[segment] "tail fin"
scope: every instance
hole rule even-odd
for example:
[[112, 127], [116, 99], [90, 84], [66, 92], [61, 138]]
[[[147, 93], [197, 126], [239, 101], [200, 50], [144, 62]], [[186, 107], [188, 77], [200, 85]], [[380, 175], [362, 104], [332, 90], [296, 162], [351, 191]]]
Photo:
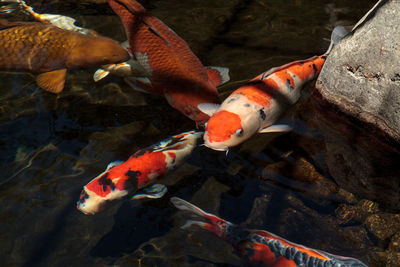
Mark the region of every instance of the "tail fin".
[[331, 42], [329, 47], [325, 54], [326, 55], [328, 55], [331, 51], [334, 46], [338, 43], [349, 33], [343, 26], [339, 25], [333, 29], [333, 30], [331, 34]]
[[189, 220], [181, 227], [184, 229], [188, 228], [192, 225], [196, 225], [203, 229], [204, 229], [224, 239], [226, 239], [229, 233], [229, 229], [235, 225], [222, 219], [212, 214], [208, 213], [204, 211], [192, 204], [184, 200], [177, 197], [172, 197], [170, 200], [175, 207], [179, 209], [189, 213], [193, 220]]

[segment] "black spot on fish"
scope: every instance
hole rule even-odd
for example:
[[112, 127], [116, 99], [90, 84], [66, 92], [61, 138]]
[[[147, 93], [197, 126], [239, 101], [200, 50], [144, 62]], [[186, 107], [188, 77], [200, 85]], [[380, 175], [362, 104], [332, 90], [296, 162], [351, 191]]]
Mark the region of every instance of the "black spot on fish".
[[231, 98], [230, 101], [229, 99], [227, 103], [230, 103], [236, 101], [236, 98]]
[[98, 181], [99, 185], [103, 186], [103, 191], [107, 191], [107, 187], [109, 187], [112, 189], [110, 190], [115, 190], [116, 186], [114, 184], [111, 179], [108, 178], [108, 173], [107, 173], [101, 177]]
[[291, 91], [295, 88], [291, 85], [290, 79], [287, 79], [287, 83], [286, 84], [289, 90]]
[[80, 203], [84, 203], [86, 200], [87, 198], [88, 200], [89, 196], [86, 192], [87, 191], [83, 190], [80, 195], [79, 200]]
[[137, 191], [138, 187], [138, 182], [139, 184], [138, 178], [141, 174], [141, 172], [140, 171], [136, 171], [128, 170], [125, 174], [128, 178], [125, 183], [124, 185], [124, 189], [127, 190], [131, 190], [129, 191], [133, 192]]
[[248, 104], [244, 104], [244, 107], [250, 107], [250, 104], [246, 103]]
[[315, 64], [312, 64], [314, 70], [314, 74], [317, 74], [318, 70]]
[[266, 119], [266, 115], [263, 108], [259, 110], [259, 115], [263, 121], [264, 120]]

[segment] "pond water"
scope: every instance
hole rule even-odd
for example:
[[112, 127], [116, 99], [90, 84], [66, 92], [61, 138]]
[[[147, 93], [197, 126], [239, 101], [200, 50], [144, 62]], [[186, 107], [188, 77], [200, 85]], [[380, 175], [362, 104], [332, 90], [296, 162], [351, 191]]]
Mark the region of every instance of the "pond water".
[[[179, 228], [185, 221], [169, 201], [170, 197], [177, 196], [192, 202], [205, 210], [244, 227], [267, 230], [294, 242], [336, 254], [358, 258], [371, 266], [386, 266], [378, 259], [387, 245], [378, 241], [359, 223], [342, 224], [335, 211], [341, 204], [358, 204], [358, 199], [354, 195], [337, 187], [324, 167], [325, 145], [320, 130], [311, 123], [313, 115], [307, 100], [313, 88], [313, 82], [304, 88], [302, 99], [286, 113], [283, 119], [294, 125], [294, 132], [282, 135], [259, 135], [226, 154], [201, 147], [197, 148], [187, 162], [169, 175], [174, 181], [163, 198], [152, 200], [130, 200], [118, 202], [105, 211], [88, 217], [75, 208], [82, 187], [104, 170], [108, 163], [117, 160], [125, 160], [136, 151], [175, 134], [196, 128], [194, 123], [169, 106], [163, 98], [134, 91], [118, 77], [108, 77], [97, 83], [91, 79], [95, 69], [68, 71], [66, 87], [60, 95], [54, 95], [37, 88], [33, 75], [0, 73], [0, 202], [0, 264], [12, 266], [90, 266], [94, 265], [139, 266], [241, 266], [247, 264], [234, 254], [232, 247], [219, 239], [198, 229], [183, 230]], [[373, 0], [293, 0], [283, 1], [261, 0], [204, 1], [190, 0], [156, 0], [143, 2], [144, 6], [168, 25], [186, 41], [204, 65], [229, 67], [231, 81], [220, 88], [221, 100], [246, 80], [254, 77], [272, 67], [323, 53], [328, 48], [330, 32], [336, 24], [352, 26], [375, 4]], [[77, 19], [79, 24], [119, 41], [125, 41], [124, 31], [119, 19], [104, 1], [43, 1], [32, 3], [38, 12], [68, 15]], [[27, 16], [5, 15], [10, 20], [28, 20]]]

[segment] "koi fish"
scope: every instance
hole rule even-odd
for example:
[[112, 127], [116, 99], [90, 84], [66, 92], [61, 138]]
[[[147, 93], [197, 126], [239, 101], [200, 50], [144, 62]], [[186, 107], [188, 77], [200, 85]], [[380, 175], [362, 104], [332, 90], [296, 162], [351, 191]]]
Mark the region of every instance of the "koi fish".
[[96, 67], [107, 64], [123, 62], [129, 59], [129, 55], [127, 51], [117, 43], [111, 39], [106, 37], [85, 35], [77, 32], [69, 31], [47, 24], [35, 22], [9, 22], [5, 20], [0, 20], [0, 71], [10, 71], [40, 73], [36, 80], [38, 85], [45, 90], [55, 93], [59, 93], [63, 90], [65, 79], [67, 69]]
[[125, 28], [134, 57], [147, 72], [149, 76], [148, 79], [137, 79], [134, 77], [129, 77], [129, 85], [139, 91], [166, 96], [165, 97], [170, 105], [194, 121], [198, 124], [202, 124], [210, 117], [202, 112], [196, 107], [201, 103], [219, 103], [218, 93], [215, 87], [229, 80], [228, 69], [215, 67], [205, 68], [200, 61], [189, 48], [186, 42], [160, 20], [147, 12], [146, 9], [135, 0], [106, 0], [114, 11], [120, 18]]
[[161, 184], [153, 184], [160, 178], [169, 171], [183, 162], [185, 158], [191, 154], [196, 145], [197, 141], [203, 133], [194, 131], [189, 131], [171, 137], [159, 143], [138, 151], [134, 154], [125, 162], [113, 162], [108, 165], [105, 171], [91, 181], [84, 187], [77, 204], [77, 209], [86, 214], [94, 214], [104, 209], [109, 202], [127, 197], [133, 195], [132, 199], [149, 198], [161, 198], [167, 191], [166, 186]]
[[273, 68], [259, 75], [234, 91], [225, 99], [221, 105], [209, 104], [201, 104], [197, 107], [211, 117], [206, 126], [206, 130], [204, 136], [204, 141], [206, 146], [215, 150], [227, 151], [229, 147], [235, 146], [241, 143], [257, 133], [284, 132], [292, 129], [287, 125], [274, 125], [275, 122], [284, 111], [285, 106], [294, 104], [300, 98], [300, 90], [305, 83], [317, 77], [328, 55], [334, 44], [340, 41], [348, 32], [341, 26], [337, 26], [333, 31], [331, 37], [331, 44], [327, 52], [320, 56], [315, 56], [305, 60], [295, 61], [282, 66]]
[[314, 249], [298, 244], [289, 241], [272, 233], [262, 230], [254, 230], [244, 229], [230, 222], [224, 220], [212, 214], [206, 212], [186, 201], [177, 197], [172, 197], [171, 201], [175, 207], [190, 214], [194, 220], [189, 220], [181, 228], [185, 229], [193, 225], [195, 225], [210, 232], [220, 238], [233, 245], [237, 253], [248, 261], [252, 265], [256, 266], [279, 267], [298, 267], [302, 266], [317, 267], [321, 266], [340, 267], [369, 267], [357, 259], [353, 258], [334, 255], [320, 250]]
[[75, 31], [84, 34], [92, 35], [96, 36], [99, 35], [95, 31], [77, 26], [75, 24], [76, 20], [70, 17], [56, 14], [41, 14], [34, 11], [33, 7], [28, 5], [22, 0], [0, 0], [0, 3], [12, 3], [7, 5], [0, 8], [0, 13], [4, 13], [6, 14], [11, 13], [18, 9], [20, 9], [25, 13], [31, 16], [37, 20], [41, 22], [51, 24], [55, 26], [66, 30]]

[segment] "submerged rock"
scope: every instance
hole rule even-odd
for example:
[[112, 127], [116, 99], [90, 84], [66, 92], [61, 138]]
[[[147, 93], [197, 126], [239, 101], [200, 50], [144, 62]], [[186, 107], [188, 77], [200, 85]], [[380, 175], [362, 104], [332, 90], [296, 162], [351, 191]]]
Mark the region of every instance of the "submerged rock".
[[368, 200], [362, 200], [354, 206], [343, 204], [339, 205], [339, 206], [335, 211], [336, 215], [339, 220], [340, 224], [355, 223], [362, 223], [367, 217], [368, 216], [376, 213], [379, 212], [379, 208], [378, 204]]
[[349, 37], [344, 39], [331, 53], [317, 82], [316, 86], [323, 99], [334, 104], [347, 113], [360, 120], [373, 126], [398, 142], [400, 141], [400, 112], [399, 108], [400, 102], [400, 74], [398, 66], [400, 59], [400, 17], [396, 14], [400, 13], [400, 3], [395, 0], [388, 0], [378, 6], [364, 22], [359, 24]]
[[400, 211], [400, 197], [398, 193], [400, 189], [400, 172], [398, 166], [400, 158], [400, 75], [398, 64], [400, 57], [400, 17], [395, 15], [400, 12], [400, 2], [393, 0], [380, 2], [370, 13], [363, 22], [359, 23], [353, 32], [335, 47], [328, 59], [316, 83], [316, 89], [313, 93], [313, 99], [317, 123], [326, 142], [326, 164], [329, 173], [340, 187], [353, 193], [358, 197], [377, 201], [383, 209]]

